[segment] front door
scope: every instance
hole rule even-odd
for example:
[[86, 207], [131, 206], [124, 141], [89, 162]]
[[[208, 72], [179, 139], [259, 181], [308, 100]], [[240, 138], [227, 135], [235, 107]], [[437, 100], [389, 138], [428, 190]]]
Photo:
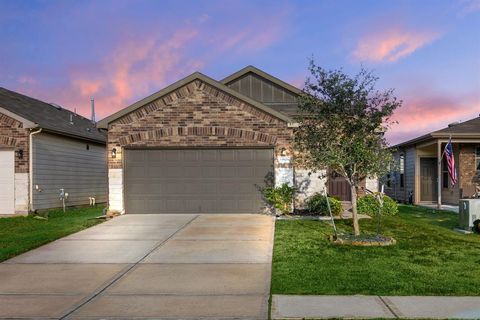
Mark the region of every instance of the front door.
[[437, 190], [436, 186], [437, 182], [437, 162], [436, 158], [420, 158], [420, 187], [421, 195], [420, 200], [423, 201], [433, 202], [437, 201]]
[[329, 196], [337, 197], [340, 201], [351, 201], [351, 193], [350, 186], [346, 179], [335, 172], [330, 170], [328, 177], [328, 192]]

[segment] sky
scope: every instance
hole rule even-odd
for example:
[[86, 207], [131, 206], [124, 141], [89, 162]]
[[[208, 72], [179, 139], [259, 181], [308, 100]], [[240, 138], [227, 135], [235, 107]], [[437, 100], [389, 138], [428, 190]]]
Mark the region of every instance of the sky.
[[198, 70], [215, 79], [221, 79], [248, 65], [253, 65], [283, 80], [301, 88], [307, 76], [308, 58], [313, 57], [317, 64], [328, 69], [342, 69], [353, 76], [363, 67], [373, 71], [379, 78], [377, 88], [381, 90], [393, 88], [396, 96], [404, 102], [392, 117], [398, 122], [387, 134], [387, 139], [393, 144], [442, 128], [451, 122], [468, 120], [480, 114], [480, 0], [413, 0], [320, 0], [304, 1], [262, 0], [148, 1], [101, 0], [23, 1], [0, 0], [0, 86], [29, 95], [48, 102], [54, 102], [90, 118], [90, 98], [95, 97], [97, 121]]

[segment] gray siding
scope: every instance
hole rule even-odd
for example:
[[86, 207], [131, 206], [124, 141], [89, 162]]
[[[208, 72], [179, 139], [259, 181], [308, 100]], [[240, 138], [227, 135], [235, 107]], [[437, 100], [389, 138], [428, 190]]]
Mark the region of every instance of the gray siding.
[[286, 114], [293, 115], [297, 112], [298, 108], [296, 94], [270, 81], [252, 73], [249, 73], [244, 76], [228, 84], [230, 88], [240, 93]]
[[395, 170], [391, 172], [392, 181], [390, 187], [385, 186], [385, 193], [392, 198], [400, 202], [408, 202], [409, 194], [410, 190], [414, 192], [415, 184], [415, 164], [416, 154], [415, 149], [416, 148], [412, 147], [405, 150], [400, 150], [394, 153], [393, 157], [396, 165], [399, 165], [400, 154], [404, 153], [404, 160], [405, 164], [404, 171], [404, 185], [403, 189], [400, 185], [400, 175], [399, 168], [395, 168]]
[[[69, 194], [67, 206], [84, 205], [89, 203], [89, 197], [95, 197], [97, 203], [107, 202], [107, 180], [106, 149], [104, 145], [97, 144], [62, 136], [45, 133], [41, 133], [33, 136], [33, 209], [44, 209], [61, 207], [62, 203], [59, 197], [60, 189], [64, 188]], [[39, 189], [34, 188], [37, 184]]]
[[[415, 179], [416, 181], [415, 175], [416, 155], [416, 151], [415, 147], [411, 147], [405, 150], [405, 175], [406, 199], [408, 202], [408, 194], [410, 191], [413, 193], [413, 197], [415, 197]], [[415, 199], [412, 200], [415, 201]]]

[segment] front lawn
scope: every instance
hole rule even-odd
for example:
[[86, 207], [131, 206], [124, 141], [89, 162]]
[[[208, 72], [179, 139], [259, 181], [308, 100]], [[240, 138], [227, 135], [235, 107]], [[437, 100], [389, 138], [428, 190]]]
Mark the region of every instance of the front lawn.
[[92, 226], [102, 221], [94, 217], [101, 215], [103, 207], [90, 207], [85, 208], [68, 209], [66, 213], [60, 210], [53, 210], [48, 213], [48, 220], [42, 220], [36, 219], [32, 216], [22, 217], [0, 218], [0, 262], [52, 241], [70, 234]]
[[[276, 222], [275, 240], [272, 275], [272, 294], [299, 294], [344, 295], [360, 294], [369, 295], [480, 295], [480, 234], [462, 235], [451, 230], [457, 224], [458, 214], [448, 212], [402, 205], [398, 216], [383, 218], [384, 235], [393, 236], [397, 241], [397, 245], [390, 247], [359, 247], [337, 246], [329, 243], [327, 236], [333, 233], [331, 225], [327, 222], [300, 220], [281, 220]], [[363, 233], [375, 233], [377, 223], [373, 220], [360, 220], [360, 225]], [[341, 221], [336, 225], [340, 230], [352, 232], [348, 221]]]

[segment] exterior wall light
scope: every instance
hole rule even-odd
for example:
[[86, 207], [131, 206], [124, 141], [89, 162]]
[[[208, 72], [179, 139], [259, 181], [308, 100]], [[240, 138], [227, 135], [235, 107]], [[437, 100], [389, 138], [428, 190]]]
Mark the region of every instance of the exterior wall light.
[[23, 149], [18, 149], [16, 152], [17, 159], [21, 159], [19, 160], [23, 159], [24, 153]]
[[285, 147], [284, 149], [283, 147], [280, 151], [280, 155], [282, 156], [286, 156], [287, 154]]
[[116, 158], [117, 153], [117, 149], [115, 148], [113, 148], [111, 152], [111, 156], [112, 158]]

